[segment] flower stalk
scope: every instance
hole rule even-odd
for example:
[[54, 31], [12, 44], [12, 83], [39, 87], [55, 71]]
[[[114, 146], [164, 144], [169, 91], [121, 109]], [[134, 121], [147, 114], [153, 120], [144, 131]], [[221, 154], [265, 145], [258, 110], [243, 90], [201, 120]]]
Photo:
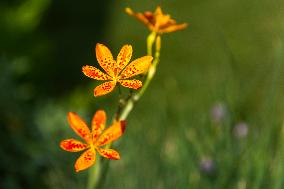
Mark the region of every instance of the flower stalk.
[[92, 189], [97, 188], [96, 186], [96, 182], [97, 184], [100, 179], [101, 181], [101, 158], [97, 158], [96, 166], [91, 167], [89, 170], [88, 182], [87, 189]]
[[[111, 148], [112, 142], [120, 137], [123, 133], [125, 129], [125, 120], [148, 88], [156, 73], [156, 70], [160, 60], [161, 40], [161, 35], [165, 33], [169, 33], [187, 28], [187, 23], [179, 24], [168, 14], [164, 14], [161, 8], [157, 7], [154, 13], [149, 11], [143, 13], [135, 12], [126, 7], [126, 13], [134, 17], [146, 25], [151, 32], [146, 39], [147, 47], [147, 55], [130, 62], [132, 55], [132, 45], [124, 45], [121, 49], [115, 61], [110, 50], [103, 44], [97, 43], [96, 48], [96, 57], [100, 66], [103, 71], [95, 67], [87, 65], [82, 67], [82, 72], [88, 77], [97, 80], [103, 81], [103, 83], [94, 88], [94, 96], [98, 97], [112, 92], [117, 85], [119, 89], [118, 107], [111, 126], [105, 129], [106, 115], [104, 111], [100, 110], [96, 112], [91, 123], [91, 131], [88, 127], [85, 121], [80, 118], [75, 112], [69, 112], [68, 119], [70, 125], [77, 135], [84, 139], [84, 143], [75, 139], [68, 139], [61, 141], [60, 146], [65, 151], [74, 152], [85, 151], [77, 160], [74, 167], [77, 172], [90, 168], [88, 178], [87, 189], [92, 189], [101, 188], [105, 180], [109, 165], [109, 161], [104, 161], [101, 157], [96, 158], [96, 153], [106, 158], [116, 160], [120, 159], [119, 153]], [[120, 86], [126, 87], [130, 89], [127, 97], [123, 97]], [[144, 74], [140, 78], [143, 82], [137, 79], [131, 79], [135, 76]], [[92, 165], [96, 163], [95, 167]], [[138, 88], [139, 91], [135, 92]], [[103, 148], [100, 146], [106, 146]]]
[[[126, 99], [120, 98], [119, 101], [118, 109], [116, 113], [115, 119], [114, 121], [122, 120], [126, 120], [126, 119], [134, 107], [136, 103], [142, 96], [148, 88], [148, 87], [156, 73], [156, 69], [160, 59], [161, 39], [161, 37], [155, 32], [153, 32], [148, 35], [147, 40], [147, 53], [148, 55], [152, 55], [153, 47], [155, 43], [155, 53], [154, 59], [150, 67], [143, 84], [142, 88], [136, 93], [130, 92], [129, 96]], [[109, 165], [109, 161], [106, 161], [105, 164], [102, 164], [102, 158], [98, 159], [96, 167], [92, 167], [89, 173], [89, 180], [88, 189], [96, 189], [100, 187], [103, 183], [104, 179], [103, 175], [106, 175], [107, 169]], [[113, 143], [109, 143], [106, 147], [111, 149], [112, 144]]]
[[139, 91], [135, 94], [130, 95], [126, 101], [124, 106], [122, 107], [121, 111], [118, 116], [118, 120], [125, 120], [128, 116], [129, 114], [132, 110], [135, 104], [141, 97], [144, 94], [152, 80], [156, 72], [156, 68], [159, 62], [160, 58], [161, 41], [161, 37], [155, 32], [151, 32], [147, 38], [147, 51], [148, 55], [152, 55], [152, 49], [155, 42], [155, 54], [153, 62], [150, 67], [146, 76], [146, 78], [144, 82], [143, 81], [143, 85]]

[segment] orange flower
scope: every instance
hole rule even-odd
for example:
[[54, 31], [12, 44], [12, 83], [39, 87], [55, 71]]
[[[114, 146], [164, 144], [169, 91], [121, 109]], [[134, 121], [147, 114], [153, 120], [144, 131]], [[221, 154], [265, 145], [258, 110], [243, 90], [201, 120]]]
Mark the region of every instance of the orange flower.
[[75, 139], [68, 139], [61, 141], [60, 146], [63, 149], [70, 152], [77, 152], [81, 151], [86, 150], [77, 160], [75, 164], [75, 168], [76, 172], [78, 172], [86, 169], [93, 165], [95, 162], [96, 155], [96, 151], [104, 157], [111, 159], [116, 160], [120, 159], [120, 156], [118, 152], [112, 149], [99, 148], [111, 142], [118, 139], [123, 133], [125, 129], [126, 121], [116, 121], [113, 125], [108, 128], [102, 133], [105, 127], [106, 119], [106, 113], [102, 110], [98, 110], [95, 114], [92, 120], [92, 133], [89, 129], [85, 121], [80, 118], [76, 113], [69, 112], [68, 117], [68, 121], [71, 127], [75, 132], [78, 135], [85, 140], [86, 143], [84, 143]]
[[128, 80], [132, 77], [142, 73], [147, 72], [153, 58], [152, 56], [145, 56], [137, 59], [128, 64], [131, 58], [132, 54], [132, 45], [124, 45], [120, 51], [117, 57], [116, 62], [113, 58], [112, 54], [108, 48], [105, 45], [97, 43], [96, 48], [96, 57], [100, 65], [104, 70], [106, 74], [96, 68], [92, 66], [83, 66], [82, 70], [84, 74], [88, 77], [98, 80], [108, 81], [98, 86], [94, 90], [94, 96], [99, 96], [104, 95], [112, 91], [118, 82], [123, 86], [134, 89], [139, 89], [142, 85], [142, 81], [135, 79]]
[[159, 33], [159, 34], [172, 32], [186, 28], [188, 24], [186, 23], [180, 24], [176, 24], [176, 22], [175, 20], [171, 18], [169, 14], [163, 14], [163, 13], [160, 7], [158, 6], [155, 11], [154, 13], [153, 13], [149, 11], [143, 13], [137, 12], [133, 12], [130, 8], [126, 8], [126, 13], [127, 13], [132, 16], [133, 16], [137, 19], [143, 23], [152, 31]]

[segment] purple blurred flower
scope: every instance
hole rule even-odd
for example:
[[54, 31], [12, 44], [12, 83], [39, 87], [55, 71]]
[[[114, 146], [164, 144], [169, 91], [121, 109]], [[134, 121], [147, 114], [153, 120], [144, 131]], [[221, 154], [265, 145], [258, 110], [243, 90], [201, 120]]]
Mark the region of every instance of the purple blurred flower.
[[248, 127], [247, 123], [243, 122], [240, 122], [236, 124], [233, 130], [233, 133], [235, 137], [239, 138], [243, 138], [247, 136], [248, 132]]
[[202, 158], [199, 165], [201, 172], [206, 173], [204, 174], [209, 174], [209, 175], [214, 173], [216, 168], [215, 162], [212, 159], [208, 158]]
[[211, 112], [210, 113], [211, 119], [213, 122], [218, 124], [222, 122], [225, 118], [227, 114], [227, 109], [225, 105], [224, 104], [219, 102], [220, 103], [216, 103], [211, 109]]

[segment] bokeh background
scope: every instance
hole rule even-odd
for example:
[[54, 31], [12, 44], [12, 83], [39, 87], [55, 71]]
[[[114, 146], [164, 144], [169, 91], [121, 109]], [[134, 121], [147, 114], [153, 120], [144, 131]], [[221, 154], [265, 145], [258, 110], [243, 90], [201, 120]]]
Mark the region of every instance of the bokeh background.
[[284, 189], [284, 46], [284, 0], [278, 0], [177, 0], [111, 1], [27, 0], [1, 0], [0, 5], [0, 144], [0, 189], [39, 188], [69, 189], [86, 188], [88, 171], [76, 174], [73, 165], [80, 153], [68, 153], [59, 148], [58, 143], [65, 138], [77, 137], [68, 125], [66, 117], [68, 111], [75, 111], [89, 122], [94, 112], [101, 108], [106, 110], [110, 121], [117, 107], [118, 91], [100, 98], [93, 97], [93, 88], [100, 83], [84, 76], [81, 72], [82, 65], [97, 65], [94, 51], [95, 43], [100, 42], [109, 46], [115, 57], [123, 44], [133, 44], [135, 59], [146, 54], [146, 38], [149, 32], [142, 24], [125, 14], [124, 8], [128, 6], [139, 11], [154, 10], [157, 5], [161, 5], [164, 11], [171, 14], [179, 22], [187, 22], [191, 25], [185, 30], [162, 36], [162, 46], [161, 61], [157, 74], [146, 93], [129, 116], [127, 129], [124, 135], [114, 146], [122, 155], [121, 161], [112, 161], [103, 188], [123, 189], [138, 188], [149, 188], [240, 189]]

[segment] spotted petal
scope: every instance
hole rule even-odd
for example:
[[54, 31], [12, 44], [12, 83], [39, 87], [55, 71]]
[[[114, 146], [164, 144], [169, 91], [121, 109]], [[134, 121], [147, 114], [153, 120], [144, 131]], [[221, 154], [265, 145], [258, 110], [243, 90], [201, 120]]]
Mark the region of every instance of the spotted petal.
[[139, 80], [134, 79], [132, 80], [120, 80], [118, 81], [122, 86], [134, 89], [138, 89], [142, 87], [142, 82]]
[[80, 141], [73, 139], [68, 139], [61, 141], [60, 146], [63, 149], [70, 152], [78, 152], [83, 150], [87, 148], [88, 145], [83, 143]]
[[105, 45], [97, 43], [96, 48], [96, 56], [97, 60], [102, 68], [106, 71], [106, 73], [110, 75], [110, 76], [114, 76], [114, 70], [115, 60], [114, 60], [111, 52]]
[[94, 89], [94, 96], [101, 96], [111, 92], [114, 88], [116, 84], [116, 82], [112, 81], [108, 82], [106, 82], [98, 86]]
[[109, 158], [107, 159], [119, 160], [120, 158], [120, 156], [118, 152], [112, 149], [107, 149], [97, 148], [97, 150], [100, 154], [101, 155], [104, 157]]
[[102, 72], [98, 69], [92, 66], [89, 66], [87, 65], [82, 67], [82, 72], [88, 77], [93, 78], [91, 79], [102, 80], [111, 80], [112, 78], [108, 75]]
[[100, 135], [102, 131], [105, 127], [106, 121], [106, 115], [105, 111], [101, 110], [97, 110], [92, 120], [92, 128], [93, 140], [94, 140]]
[[125, 129], [126, 123], [125, 121], [116, 121], [114, 124], [104, 131], [97, 141], [96, 140], [95, 146], [102, 146], [107, 144], [119, 138], [123, 133]]
[[77, 160], [75, 164], [75, 171], [78, 172], [86, 169], [93, 165], [95, 162], [96, 153], [95, 152], [93, 149], [88, 149], [90, 150], [85, 151]]
[[120, 75], [120, 79], [126, 79], [134, 76], [148, 71], [150, 65], [153, 58], [152, 56], [146, 56], [139, 58], [130, 63], [122, 72]]
[[124, 68], [129, 62], [131, 58], [132, 54], [132, 46], [130, 45], [124, 45], [120, 51], [117, 57], [116, 65], [116, 69], [115, 74], [121, 73], [120, 72], [123, 68], [124, 70]]
[[69, 112], [68, 115], [68, 121], [72, 129], [81, 137], [87, 142], [90, 143], [91, 141], [91, 134], [89, 129], [87, 125], [84, 120], [81, 119], [77, 114], [73, 112]]

